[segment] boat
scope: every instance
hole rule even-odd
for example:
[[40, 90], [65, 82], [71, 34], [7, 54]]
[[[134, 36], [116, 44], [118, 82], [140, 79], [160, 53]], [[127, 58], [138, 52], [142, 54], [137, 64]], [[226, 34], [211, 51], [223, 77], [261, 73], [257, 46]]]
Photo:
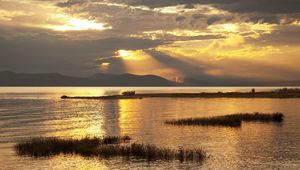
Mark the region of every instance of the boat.
[[123, 94], [121, 95], [127, 96], [131, 96], [135, 95], [135, 91], [125, 91], [121, 93]]

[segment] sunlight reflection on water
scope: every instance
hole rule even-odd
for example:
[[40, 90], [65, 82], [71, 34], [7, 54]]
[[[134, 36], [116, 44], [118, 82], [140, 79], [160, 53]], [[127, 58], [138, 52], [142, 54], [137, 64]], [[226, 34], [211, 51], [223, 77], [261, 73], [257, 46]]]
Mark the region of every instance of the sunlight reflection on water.
[[[300, 124], [300, 99], [294, 99], [182, 99], [160, 98], [125, 100], [60, 100], [61, 92], [69, 92], [68, 94], [94, 95], [88, 92], [90, 88], [69, 88], [61, 89], [55, 92], [55, 88], [46, 89], [34, 88], [21, 89], [20, 91], [13, 89], [14, 93], [0, 89], [0, 161], [1, 169], [104, 169], [156, 168], [163, 169], [169, 168], [176, 169], [196, 168], [211, 169], [300, 169]], [[52, 136], [78, 138], [89, 136], [103, 136], [106, 135], [130, 135], [134, 141], [155, 144], [159, 146], [164, 146], [177, 149], [179, 145], [189, 148], [203, 148], [211, 156], [201, 165], [192, 163], [186, 164], [181, 164], [177, 162], [131, 162], [121, 159], [100, 160], [96, 158], [85, 159], [79, 156], [66, 156], [62, 155], [48, 159], [37, 159], [16, 156], [13, 147], [16, 142], [35, 136]], [[257, 112], [283, 112], [286, 116], [284, 122], [280, 124], [272, 123], [268, 124], [256, 123], [243, 123], [241, 128], [211, 127], [175, 127], [164, 124], [165, 119], [220, 115], [241, 112]], [[119, 89], [100, 88], [97, 94], [119, 94]], [[177, 91], [196, 92], [196, 88], [190, 90], [186, 89], [177, 89]], [[201, 88], [197, 91], [206, 91]]]

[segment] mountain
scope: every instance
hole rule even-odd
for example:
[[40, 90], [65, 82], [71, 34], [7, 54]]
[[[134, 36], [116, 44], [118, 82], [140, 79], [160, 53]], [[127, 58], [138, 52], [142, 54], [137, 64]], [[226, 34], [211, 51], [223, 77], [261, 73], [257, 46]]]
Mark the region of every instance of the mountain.
[[95, 74], [89, 77], [78, 77], [62, 75], [58, 73], [42, 73], [38, 74], [22, 73], [17, 73], [10, 71], [4, 71], [0, 73], [0, 86], [180, 86], [244, 86], [300, 86], [300, 80], [288, 81], [285, 80], [281, 81], [269, 81], [248, 79], [226, 78], [213, 78], [207, 79], [202, 78], [197, 79], [193, 78], [186, 78], [182, 84], [175, 83], [168, 80], [159, 76], [153, 75], [147, 75], [121, 74], [107, 74], [101, 73]]
[[123, 74], [119, 75], [111, 74], [96, 74], [90, 77], [83, 77], [85, 78], [79, 77], [67, 76], [56, 73], [43, 73], [39, 74], [21, 73], [17, 73], [10, 71], [4, 71], [0, 73], [0, 86], [172, 86], [176, 85], [176, 84], [161, 77], [154, 75], [145, 75]]

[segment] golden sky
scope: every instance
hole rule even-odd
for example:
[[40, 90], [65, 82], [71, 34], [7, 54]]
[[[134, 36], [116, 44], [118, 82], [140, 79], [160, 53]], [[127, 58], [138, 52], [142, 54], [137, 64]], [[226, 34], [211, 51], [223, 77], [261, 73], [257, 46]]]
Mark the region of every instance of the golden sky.
[[90, 75], [98, 72], [113, 73], [156, 74], [172, 80], [176, 77], [207, 80], [222, 79], [281, 80], [294, 80], [299, 79], [300, 71], [300, 50], [300, 0], [230, 0], [226, 1], [214, 0], [77, 0], [0, 0], [0, 70], [9, 70], [21, 72], [57, 72], [69, 75]]

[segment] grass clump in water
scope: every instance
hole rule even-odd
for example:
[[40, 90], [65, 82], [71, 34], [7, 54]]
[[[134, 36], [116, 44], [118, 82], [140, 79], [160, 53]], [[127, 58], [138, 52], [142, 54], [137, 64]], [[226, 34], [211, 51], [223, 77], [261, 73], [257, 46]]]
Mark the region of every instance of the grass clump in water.
[[241, 125], [241, 121], [238, 119], [231, 119], [224, 116], [219, 116], [217, 117], [197, 118], [190, 118], [173, 120], [169, 120], [165, 121], [166, 124], [177, 125], [191, 125], [208, 126], [223, 126], [238, 127]]
[[136, 143], [128, 144], [123, 144], [124, 139], [128, 139], [130, 137], [118, 137], [94, 138], [72, 139], [46, 138], [41, 137], [39, 138], [33, 138], [29, 140], [24, 142], [18, 143], [15, 147], [17, 154], [22, 155], [26, 155], [35, 157], [39, 157], [52, 156], [60, 154], [78, 154], [82, 156], [95, 156], [103, 158], [118, 157], [123, 157], [135, 159], [140, 159], [149, 161], [162, 160], [178, 160], [182, 162], [185, 161], [202, 161], [206, 155], [204, 151], [200, 149], [192, 150], [185, 150], [181, 148], [179, 150], [167, 148], [161, 148], [151, 144], [140, 144]]
[[161, 160], [178, 160], [182, 162], [185, 161], [201, 161], [205, 158], [205, 154], [206, 155], [204, 151], [200, 149], [191, 150], [187, 149], [188, 150], [181, 149], [177, 150], [168, 148], [161, 148], [151, 144], [143, 144], [133, 143], [129, 145], [103, 145], [99, 148], [98, 152], [98, 156], [103, 157], [124, 157], [138, 159], [143, 159], [148, 161]]
[[97, 148], [101, 145], [113, 144], [117, 144], [131, 139], [127, 136], [121, 137], [113, 137], [109, 136], [107, 137], [101, 138], [93, 137], [95, 138], [90, 138], [86, 137], [82, 139], [62, 139], [54, 137], [39, 137], [30, 139], [30, 140], [18, 143], [15, 147], [17, 154], [22, 155], [27, 155], [36, 157], [57, 155], [61, 153], [68, 154], [79, 153], [83, 155], [89, 155], [94, 153]]
[[269, 122], [282, 122], [284, 117], [283, 113], [278, 113], [280, 112], [274, 113], [270, 113], [272, 114], [266, 113], [261, 113], [258, 112], [254, 113], [241, 113], [229, 115], [227, 115], [225, 116], [231, 119], [238, 119], [242, 121], [252, 121]]
[[170, 160], [175, 158], [175, 154], [176, 152], [174, 150], [168, 149], [159, 148], [154, 145], [148, 144], [143, 144], [133, 143], [129, 145], [103, 145], [99, 147], [97, 153], [99, 157], [128, 157], [128, 158], [132, 157], [138, 159], [155, 160], [161, 159], [164, 160]]
[[266, 113], [261, 113], [255, 112], [257, 113], [241, 113], [229, 115], [211, 117], [201, 118], [193, 118], [179, 119], [169, 120], [165, 121], [166, 124], [177, 125], [190, 125], [211, 126], [223, 126], [236, 127], [240, 127], [243, 120], [248, 122], [252, 121], [269, 122], [282, 122], [283, 120], [284, 115], [281, 113], [274, 113], [270, 114]]

